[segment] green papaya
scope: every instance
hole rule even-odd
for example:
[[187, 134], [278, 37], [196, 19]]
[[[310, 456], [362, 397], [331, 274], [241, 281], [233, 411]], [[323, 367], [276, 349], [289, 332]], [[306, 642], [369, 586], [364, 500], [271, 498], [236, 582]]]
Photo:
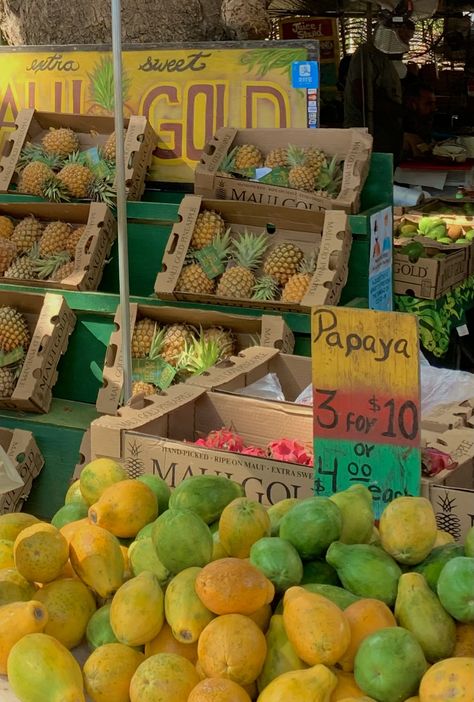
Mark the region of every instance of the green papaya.
[[303, 576], [300, 584], [312, 583], [315, 584], [317, 583], [340, 586], [340, 581], [334, 568], [325, 561], [323, 560], [315, 560], [311, 561], [308, 561], [303, 564]]
[[198, 515], [206, 524], [210, 524], [219, 518], [224, 508], [235, 499], [245, 496], [245, 490], [241, 485], [225, 477], [212, 475], [198, 475], [187, 478], [174, 489], [169, 500], [169, 507], [175, 509], [187, 509]]
[[456, 626], [454, 621], [441, 604], [436, 594], [431, 590], [422, 574], [413, 572], [403, 574], [399, 580], [397, 597], [395, 605], [395, 615], [399, 624], [413, 634], [422, 648], [427, 661], [433, 663], [442, 659], [451, 657], [456, 641]]
[[299, 501], [282, 519], [280, 525], [280, 537], [290, 542], [296, 549], [302, 559], [311, 560], [324, 554], [331, 543], [339, 538], [342, 530], [342, 516], [339, 507], [328, 498], [324, 497], [312, 497]]
[[201, 571], [200, 567], [191, 567], [182, 571], [171, 580], [166, 590], [164, 603], [166, 620], [170, 627], [176, 640], [182, 643], [193, 643], [197, 641], [204, 628], [216, 616], [204, 606], [195, 591], [196, 578]]
[[466, 536], [464, 546], [465, 556], [470, 557], [474, 557], [474, 525], [468, 531]]
[[137, 534], [134, 540], [135, 541], [142, 540], [140, 539], [147, 538], [151, 538], [153, 526], [154, 522], [150, 522], [150, 523], [144, 526]]
[[188, 509], [180, 509], [171, 507], [154, 522], [152, 533], [152, 540], [159, 560], [171, 573], [175, 574], [187, 568], [194, 566], [202, 567], [211, 561], [213, 549], [213, 538], [209, 527], [195, 512]]
[[438, 596], [443, 606], [451, 616], [459, 622], [465, 623], [474, 622], [474, 558], [470, 557], [456, 557], [448, 562], [444, 567], [438, 579], [437, 590]]
[[257, 541], [251, 546], [250, 553], [250, 562], [264, 574], [273, 584], [277, 592], [283, 592], [290, 587], [300, 583], [303, 575], [303, 564], [298, 553], [292, 544], [282, 538], [276, 537], [263, 537]]
[[93, 651], [97, 648], [106, 644], [113, 643], [119, 643], [112, 629], [110, 622], [110, 615], [111, 603], [110, 601], [96, 611], [89, 620], [86, 631], [86, 639], [90, 650]]
[[88, 516], [88, 505], [84, 502], [72, 502], [61, 507], [54, 515], [51, 520], [52, 525], [59, 529], [69, 523], [83, 519]]
[[398, 582], [402, 572], [395, 560], [383, 550], [375, 546], [360, 544], [347, 545], [338, 541], [331, 544], [326, 555], [327, 562], [335, 568], [339, 578], [345, 589], [361, 597], [379, 599], [389, 606], [393, 605], [396, 599]]
[[318, 594], [333, 602], [335, 604], [341, 609], [345, 609], [355, 602], [361, 599], [361, 598], [341, 587], [320, 583], [308, 583], [301, 586], [306, 590], [313, 593]]
[[135, 577], [144, 571], [149, 571], [155, 574], [162, 586], [168, 582], [171, 575], [169, 571], [161, 562], [158, 557], [152, 541], [151, 537], [145, 537], [133, 542], [129, 547], [128, 554], [130, 565], [132, 572]]
[[356, 683], [364, 693], [379, 702], [402, 702], [417, 694], [420, 682], [427, 668], [427, 664], [421, 647], [412, 633], [401, 627], [387, 627], [379, 630], [367, 636], [362, 642], [356, 654], [354, 665], [354, 675]]
[[347, 544], [362, 543], [368, 543], [372, 536], [374, 524], [374, 515], [372, 503], [372, 494], [367, 487], [360, 484], [355, 484], [346, 490], [336, 493], [329, 498], [339, 507], [342, 515], [342, 530], [339, 539], [342, 542]]
[[170, 488], [163, 479], [156, 475], [150, 474], [145, 474], [138, 477], [137, 479], [149, 487], [154, 493], [157, 499], [158, 505], [158, 514], [162, 514], [167, 509], [171, 493], [171, 489]]
[[271, 524], [271, 536], [279, 536], [280, 523], [283, 516], [299, 502], [299, 498], [286, 498], [269, 507], [267, 511]]
[[283, 616], [276, 614], [271, 617], [269, 627], [266, 636], [267, 648], [267, 652], [263, 668], [257, 680], [259, 693], [273, 680], [279, 676], [290, 671], [299, 670], [307, 668], [306, 664], [299, 658], [293, 646], [287, 637], [283, 622]]
[[424, 576], [430, 588], [436, 593], [438, 580], [440, 574], [447, 562], [453, 558], [464, 555], [464, 549], [460, 544], [450, 543], [441, 546], [435, 547], [427, 557], [413, 569], [415, 572], [420, 573]]

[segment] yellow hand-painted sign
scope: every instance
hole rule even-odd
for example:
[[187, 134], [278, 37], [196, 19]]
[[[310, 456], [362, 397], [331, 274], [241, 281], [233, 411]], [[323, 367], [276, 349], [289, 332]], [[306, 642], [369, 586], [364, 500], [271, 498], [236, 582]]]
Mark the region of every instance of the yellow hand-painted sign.
[[[152, 169], [152, 178], [161, 181], [188, 182], [193, 181], [193, 171], [205, 144], [219, 127], [306, 127], [308, 123], [306, 90], [291, 88], [291, 66], [294, 61], [318, 59], [318, 43], [309, 42], [271, 42], [246, 44], [200, 44], [184, 48], [173, 45], [141, 46], [131, 47], [123, 52], [124, 77], [123, 90], [125, 114], [145, 114], [160, 137]], [[93, 115], [113, 115], [113, 77], [111, 51], [101, 47], [26, 47], [19, 49], [4, 47], [0, 50], [2, 65], [0, 76], [0, 127], [4, 139], [7, 130], [13, 126], [17, 111], [26, 107], [53, 112], [72, 112]]]

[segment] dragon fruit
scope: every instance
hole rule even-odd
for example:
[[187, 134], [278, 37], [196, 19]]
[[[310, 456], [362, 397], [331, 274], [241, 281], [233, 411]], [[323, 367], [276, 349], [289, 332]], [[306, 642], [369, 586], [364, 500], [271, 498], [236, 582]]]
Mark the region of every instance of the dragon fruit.
[[276, 460], [310, 466], [313, 465], [313, 456], [306, 446], [297, 441], [289, 439], [283, 439], [272, 442], [268, 445], [268, 452], [270, 456]]
[[[223, 428], [222, 429], [210, 432], [205, 439], [199, 439], [195, 444], [218, 450], [225, 450], [240, 453], [244, 448], [244, 442], [241, 436], [229, 429]], [[197, 443], [199, 442], [205, 442], [203, 443]]]
[[250, 446], [245, 448], [241, 451], [241, 455], [246, 455], [260, 457], [265, 457], [269, 454], [263, 449], [255, 446]]

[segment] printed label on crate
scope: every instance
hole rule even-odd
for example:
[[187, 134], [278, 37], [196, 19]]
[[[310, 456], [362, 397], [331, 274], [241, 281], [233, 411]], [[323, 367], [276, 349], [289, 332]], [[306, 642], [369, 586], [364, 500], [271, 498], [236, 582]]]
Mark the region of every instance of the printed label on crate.
[[315, 494], [328, 495], [344, 489], [355, 483], [365, 484], [373, 494], [377, 519], [388, 502], [400, 495], [418, 495], [420, 491], [421, 461], [420, 448], [420, 403], [418, 333], [416, 318], [412, 315], [343, 308], [316, 307], [312, 313], [313, 396], [314, 418]]
[[223, 262], [214, 246], [211, 244], [195, 252], [195, 255], [206, 275], [209, 279], [213, 279], [224, 273], [225, 267]]
[[133, 359], [132, 380], [138, 382], [150, 383], [162, 390], [167, 389], [172, 384], [177, 372], [176, 368], [167, 363], [162, 358], [158, 358], [153, 360], [149, 359]]
[[262, 183], [280, 186], [285, 187], [289, 187], [289, 180], [288, 169], [280, 167], [276, 167], [272, 169], [267, 169], [269, 172], [260, 178], [259, 177], [259, 182]]

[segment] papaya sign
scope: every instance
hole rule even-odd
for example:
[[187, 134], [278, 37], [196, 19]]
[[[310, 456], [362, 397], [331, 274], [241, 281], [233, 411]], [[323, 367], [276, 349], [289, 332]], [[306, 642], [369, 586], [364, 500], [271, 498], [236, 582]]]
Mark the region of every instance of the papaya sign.
[[418, 328], [415, 315], [345, 308], [317, 307], [312, 309], [312, 357], [315, 467], [315, 494], [329, 495], [358, 483], [366, 485], [372, 493], [377, 519], [388, 502], [402, 495], [419, 495], [421, 478], [419, 358]]

